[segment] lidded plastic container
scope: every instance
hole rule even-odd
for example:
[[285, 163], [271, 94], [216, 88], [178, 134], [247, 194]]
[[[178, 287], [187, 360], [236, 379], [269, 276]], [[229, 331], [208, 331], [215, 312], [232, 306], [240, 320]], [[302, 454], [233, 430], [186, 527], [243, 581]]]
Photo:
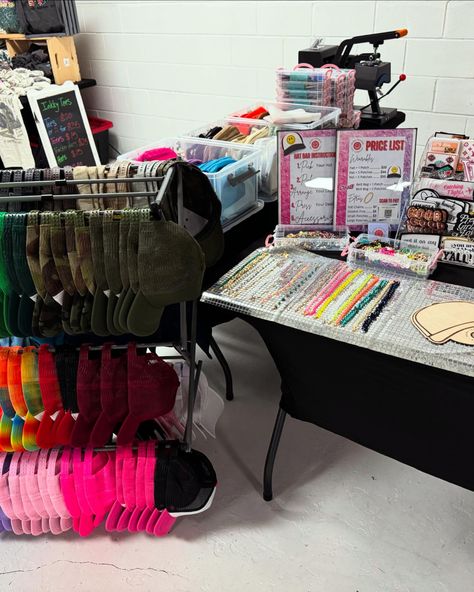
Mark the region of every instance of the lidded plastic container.
[[242, 115], [256, 110], [260, 107], [267, 109], [271, 105], [283, 111], [290, 111], [298, 109], [302, 109], [307, 113], [314, 115], [314, 120], [305, 123], [297, 122], [287, 122], [279, 124], [273, 124], [279, 129], [293, 129], [298, 130], [324, 128], [337, 128], [339, 117], [341, 110], [337, 107], [327, 107], [310, 104], [303, 104], [295, 102], [273, 101], [261, 101], [229, 114], [229, 117], [242, 119]]
[[228, 118], [218, 120], [187, 132], [184, 136], [194, 138], [205, 134], [213, 128], [218, 127], [234, 126], [243, 135], [248, 137], [255, 132], [260, 132], [261, 138], [252, 143], [246, 144], [239, 142], [225, 141], [209, 139], [209, 141], [216, 141], [228, 143], [232, 146], [239, 145], [245, 145], [252, 146], [261, 151], [260, 160], [260, 169], [258, 177], [259, 191], [263, 194], [269, 196], [276, 194], [278, 189], [278, 178], [277, 145], [276, 135], [277, 127], [265, 121], [257, 119], [241, 118], [228, 117]]
[[333, 251], [340, 252], [346, 247], [349, 241], [349, 234], [347, 228], [338, 227], [336, 228], [330, 225], [320, 225], [316, 226], [306, 225], [277, 225], [273, 235], [273, 245], [280, 247], [296, 247], [305, 249], [311, 251]]
[[362, 265], [416, 276], [422, 278], [427, 278], [435, 270], [442, 251], [435, 246], [429, 246], [419, 247], [402, 240], [383, 238], [374, 235], [360, 234], [341, 254], [347, 254], [348, 263], [358, 266]]
[[162, 139], [119, 156], [117, 160], [125, 160], [136, 161], [137, 157], [145, 151], [157, 148], [171, 148], [184, 160], [194, 160], [209, 161], [227, 156], [237, 161], [228, 165], [216, 173], [205, 173], [209, 179], [216, 193], [222, 204], [222, 222], [226, 223], [239, 216], [246, 211], [256, 207], [258, 200], [258, 174], [260, 166], [260, 150], [252, 146], [225, 142], [220, 142], [198, 138], [173, 137]]

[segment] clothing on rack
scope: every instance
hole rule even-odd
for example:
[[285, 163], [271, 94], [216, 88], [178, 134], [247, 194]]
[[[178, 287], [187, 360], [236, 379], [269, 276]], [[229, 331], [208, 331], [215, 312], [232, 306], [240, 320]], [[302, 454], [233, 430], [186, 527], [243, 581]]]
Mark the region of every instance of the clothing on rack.
[[14, 0], [0, 0], [0, 31], [3, 31], [7, 33], [24, 33], [24, 30], [19, 20]]
[[[144, 163], [133, 169], [139, 179], [151, 178], [150, 185], [157, 187], [154, 175], [170, 168], [179, 170], [181, 181], [173, 175], [168, 189], [161, 199], [161, 207], [166, 220], [153, 220], [149, 209], [96, 211], [34, 212], [27, 214], [0, 214], [0, 262], [6, 272], [0, 278], [0, 334], [4, 337], [11, 335], [24, 336], [53, 337], [63, 330], [71, 336], [91, 332], [101, 336], [126, 334], [151, 335], [158, 329], [163, 307], [183, 295], [190, 299], [199, 295], [203, 272], [202, 249], [207, 266], [215, 264], [223, 253], [223, 234], [220, 220], [221, 205], [207, 177], [195, 167], [188, 164], [168, 161], [164, 163]], [[26, 179], [40, 182], [37, 186], [22, 187], [23, 172], [3, 171], [2, 180], [8, 186], [0, 189], [3, 194], [14, 194], [9, 204], [10, 209], [21, 204], [14, 199], [21, 191], [35, 199], [35, 193], [53, 207], [62, 201], [54, 198], [78, 189], [81, 196], [92, 190], [92, 199], [77, 199], [81, 207], [121, 206], [121, 202], [98, 191], [98, 187], [113, 183], [92, 183], [89, 174], [105, 177], [106, 167], [77, 167], [66, 169], [50, 169], [26, 171]], [[133, 168], [128, 162], [110, 166], [116, 181]], [[184, 229], [177, 227], [179, 221], [178, 198], [184, 201]], [[45, 189], [38, 177], [43, 177], [50, 194], [41, 196], [39, 192]], [[157, 257], [164, 263], [150, 266], [152, 271], [146, 272], [153, 257]], [[147, 189], [147, 182], [132, 183], [140, 189]], [[179, 287], [172, 279], [180, 275]], [[130, 201], [135, 202], [134, 194], [130, 191]], [[113, 187], [118, 186], [128, 184], [115, 182]], [[15, 236], [15, 249], [10, 239]], [[12, 225], [15, 229], [13, 235], [9, 230]], [[88, 175], [82, 184], [80, 177]], [[6, 181], [14, 176], [15, 182]], [[166, 251], [168, 257], [160, 259]]]
[[96, 451], [92, 448], [80, 449], [45, 450], [25, 453], [0, 453], [0, 530], [12, 531], [16, 535], [29, 534], [35, 536], [48, 533], [58, 535], [72, 529], [81, 536], [88, 536], [103, 522], [108, 532], [122, 531], [143, 532], [156, 536], [167, 535], [179, 515], [198, 513], [208, 508], [212, 501], [217, 481], [215, 473], [209, 460], [199, 451], [184, 452], [177, 442], [158, 443], [151, 441], [138, 443], [137, 447], [120, 447], [115, 450]]
[[13, 167], [28, 168], [34, 166], [34, 159], [32, 153], [26, 128], [21, 114], [22, 106], [18, 97], [14, 94], [9, 95], [1, 91], [0, 86], [0, 158], [4, 167]]

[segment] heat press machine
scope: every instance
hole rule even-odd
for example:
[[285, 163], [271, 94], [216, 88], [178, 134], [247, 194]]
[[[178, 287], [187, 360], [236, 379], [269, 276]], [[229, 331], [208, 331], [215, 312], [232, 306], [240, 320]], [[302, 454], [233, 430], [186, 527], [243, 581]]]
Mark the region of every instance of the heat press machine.
[[[384, 94], [381, 89], [382, 85], [391, 83], [391, 63], [382, 61], [378, 49], [385, 41], [406, 36], [409, 32], [405, 29], [357, 36], [342, 41], [340, 45], [322, 45], [322, 40], [318, 38], [311, 47], [299, 51], [298, 63], [309, 64], [316, 68], [329, 64], [335, 65], [341, 68], [355, 69], [356, 75], [355, 85], [357, 89], [367, 90], [370, 102], [362, 107], [354, 107], [361, 110], [361, 121], [360, 128], [365, 129], [388, 128], [395, 128], [405, 121], [405, 114], [395, 108], [380, 107], [379, 101], [392, 92], [407, 77], [402, 73], [396, 83]], [[373, 47], [373, 51], [369, 53], [362, 53], [358, 55], [350, 55], [353, 46], [369, 42]]]

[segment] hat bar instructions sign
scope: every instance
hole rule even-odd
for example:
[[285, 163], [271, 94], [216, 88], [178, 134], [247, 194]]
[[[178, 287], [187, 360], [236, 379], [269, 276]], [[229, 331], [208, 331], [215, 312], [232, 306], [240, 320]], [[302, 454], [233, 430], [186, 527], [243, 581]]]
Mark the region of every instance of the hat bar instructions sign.
[[409, 185], [412, 177], [416, 134], [416, 129], [385, 129], [383, 130], [339, 130], [337, 136], [337, 163], [334, 212], [335, 224], [346, 225], [355, 229], [361, 229], [374, 222], [382, 222], [398, 226], [403, 208], [409, 197]]
[[329, 225], [333, 223], [334, 200], [334, 181], [336, 154], [336, 130], [315, 130], [287, 131], [282, 130], [278, 132], [279, 178], [279, 223], [297, 225]]

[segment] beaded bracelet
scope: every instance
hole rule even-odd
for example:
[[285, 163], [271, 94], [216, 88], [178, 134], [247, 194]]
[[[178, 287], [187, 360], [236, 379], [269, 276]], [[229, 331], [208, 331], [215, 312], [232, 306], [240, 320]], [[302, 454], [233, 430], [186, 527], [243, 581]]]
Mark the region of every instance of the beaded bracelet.
[[262, 303], [265, 303], [272, 298], [281, 294], [287, 289], [291, 287], [303, 273], [309, 269], [309, 265], [305, 265], [300, 268], [290, 280], [284, 285], [276, 291], [268, 294], [262, 301]]
[[375, 309], [365, 320], [362, 326], [362, 332], [367, 333], [372, 323], [376, 321], [380, 314], [387, 305], [393, 296], [400, 284], [400, 282], [394, 282], [390, 285], [389, 289], [383, 297]]
[[369, 281], [365, 287], [356, 296], [349, 304], [341, 313], [336, 320], [337, 325], [341, 324], [342, 320], [353, 310], [356, 304], [362, 300], [365, 296], [369, 294], [372, 289], [376, 285], [380, 278], [376, 276], [369, 276]]
[[384, 285], [370, 303], [367, 307], [359, 320], [355, 324], [352, 329], [354, 332], [360, 330], [362, 326], [365, 321], [375, 309], [383, 298], [390, 288], [391, 283], [387, 280], [384, 280]]
[[346, 302], [350, 295], [352, 293], [358, 288], [361, 282], [367, 274], [362, 271], [360, 275], [342, 289], [333, 300], [329, 303], [324, 312], [323, 317], [325, 323], [331, 324], [334, 314], [341, 305], [342, 303]]
[[[250, 288], [255, 292], [251, 299], [254, 300], [262, 300], [262, 294], [268, 294], [269, 284], [281, 281], [281, 275], [287, 276], [287, 266], [281, 271], [278, 264], [266, 265], [266, 266], [262, 271], [259, 267], [259, 271], [256, 275], [250, 278]], [[244, 288], [245, 287], [246, 293], [249, 289], [249, 284], [246, 280]], [[273, 296], [278, 292], [282, 290], [282, 286], [278, 290], [274, 291]], [[288, 281], [284, 280], [287, 285]]]
[[[259, 286], [264, 284], [269, 276], [275, 271], [272, 265], [263, 269], [259, 269], [258, 272], [251, 272], [243, 277], [228, 289], [224, 291], [228, 296], [237, 297], [243, 292], [248, 293], [258, 291]], [[251, 299], [255, 299], [254, 295]]]
[[238, 286], [238, 291], [246, 290], [244, 291], [250, 294], [250, 299], [253, 301], [257, 300], [261, 297], [262, 293], [266, 293], [268, 282], [272, 277], [275, 273], [276, 268], [273, 266], [269, 266], [260, 273], [253, 275], [246, 279], [245, 284], [241, 286]]
[[370, 273], [357, 288], [353, 290], [349, 297], [340, 305], [338, 309], [333, 316], [330, 322], [335, 324], [338, 320], [338, 319], [344, 316], [343, 312], [351, 309], [354, 303], [360, 299], [360, 295], [365, 289], [368, 283], [372, 280], [374, 276]]
[[374, 299], [387, 284], [389, 282], [386, 280], [381, 280], [375, 284], [375, 285], [367, 295], [358, 303], [355, 306], [341, 321], [341, 326], [345, 326], [361, 311]]
[[251, 259], [239, 268], [228, 278], [219, 286], [222, 290], [223, 289], [227, 288], [240, 279], [246, 272], [246, 270], [251, 269], [257, 264], [260, 259], [270, 256], [268, 252], [264, 252], [256, 255]]
[[362, 273], [362, 269], [357, 269], [350, 274], [348, 278], [341, 283], [334, 291], [334, 292], [327, 297], [321, 305], [315, 314], [316, 318], [320, 318], [324, 311], [327, 307], [342, 291], [348, 285], [357, 277]]
[[305, 314], [305, 310], [310, 308], [322, 292], [323, 289], [334, 276], [334, 269], [331, 265], [330, 268], [322, 271], [307, 288], [307, 294], [305, 293], [301, 303], [297, 311], [298, 313]]
[[296, 297], [300, 292], [302, 287], [306, 282], [310, 280], [315, 271], [311, 271], [304, 277], [300, 278], [300, 281], [293, 285], [292, 286], [289, 291], [281, 295], [280, 299], [274, 304], [273, 308], [275, 309], [284, 304], [289, 305], [292, 298]]
[[331, 293], [350, 275], [351, 271], [346, 265], [338, 271], [336, 275], [330, 283], [325, 287], [321, 291], [313, 300], [308, 306], [304, 314], [306, 315], [313, 316], [316, 312], [318, 308]]

